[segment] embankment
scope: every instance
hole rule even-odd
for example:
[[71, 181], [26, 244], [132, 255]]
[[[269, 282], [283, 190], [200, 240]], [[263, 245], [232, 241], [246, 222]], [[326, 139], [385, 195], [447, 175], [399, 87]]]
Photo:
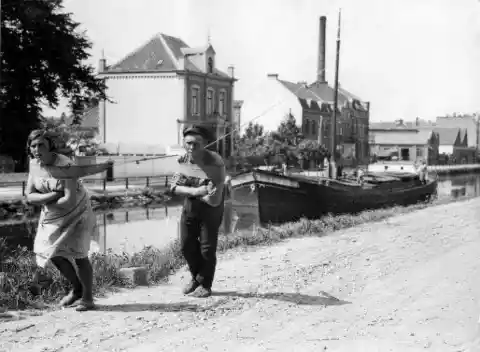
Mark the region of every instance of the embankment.
[[[364, 214], [349, 221], [356, 228], [340, 230], [333, 224], [320, 226], [318, 222], [305, 222], [284, 226], [281, 233], [311, 233], [313, 237], [289, 240], [272, 247], [259, 247], [256, 251], [243, 249], [220, 255], [213, 296], [207, 299], [196, 299], [180, 294], [181, 284], [189, 278], [184, 268], [170, 278], [170, 283], [154, 287], [126, 291], [98, 300], [98, 311], [79, 314], [72, 310], [58, 310], [24, 320], [5, 322], [0, 326], [0, 350], [10, 351], [73, 350], [81, 352], [94, 350], [151, 351], [190, 351], [194, 350], [231, 351], [261, 350], [286, 351], [399, 351], [406, 352], [424, 350], [440, 352], [467, 351], [468, 343], [474, 336], [479, 312], [478, 303], [480, 296], [478, 251], [480, 224], [478, 218], [479, 199], [432, 207], [402, 215], [400, 208], [392, 211], [400, 215], [387, 219], [374, 213]], [[323, 236], [327, 227], [339, 230], [332, 236]], [[379, 220], [373, 223], [359, 224], [361, 219]]]
[[432, 165], [428, 166], [428, 171], [433, 172], [434, 172], [440, 175], [455, 174], [480, 173], [480, 164], [466, 164], [462, 165]]

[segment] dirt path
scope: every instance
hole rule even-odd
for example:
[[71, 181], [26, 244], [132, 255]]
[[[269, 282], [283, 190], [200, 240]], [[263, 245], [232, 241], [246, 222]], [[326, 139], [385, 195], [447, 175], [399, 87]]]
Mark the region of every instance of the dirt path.
[[466, 346], [476, 335], [480, 310], [480, 199], [427, 209], [374, 224], [369, 224], [321, 238], [294, 239], [276, 246], [241, 252], [232, 252], [220, 259], [214, 296], [208, 299], [196, 300], [179, 294], [182, 282], [186, 277], [184, 270], [174, 276], [168, 285], [119, 293], [98, 302], [101, 310], [81, 314], [68, 310], [47, 313], [42, 316], [0, 324], [0, 351], [282, 351], [436, 351], [467, 351]]

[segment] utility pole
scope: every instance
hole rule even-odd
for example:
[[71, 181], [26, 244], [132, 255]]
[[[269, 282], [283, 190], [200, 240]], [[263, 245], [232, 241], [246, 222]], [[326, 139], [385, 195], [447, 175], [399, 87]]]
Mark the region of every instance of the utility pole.
[[[1, 91], [3, 86], [2, 83], [2, 77], [1, 72], [2, 66], [2, 62], [3, 54], [2, 56], [1, 51], [2, 45], [1, 47], [2, 39], [2, 32], [1, 28], [2, 18], [2, 1], [0, 0], [0, 91]], [[0, 117], [1, 119], [1, 115]]]
[[475, 161], [476, 163], [479, 162], [480, 154], [479, 146], [480, 142], [480, 115], [478, 112], [475, 117], [476, 119], [476, 152]]

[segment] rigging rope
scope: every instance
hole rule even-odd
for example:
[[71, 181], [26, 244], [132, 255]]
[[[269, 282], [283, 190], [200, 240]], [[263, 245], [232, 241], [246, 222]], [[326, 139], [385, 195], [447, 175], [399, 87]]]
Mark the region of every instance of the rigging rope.
[[[104, 163], [85, 165], [58, 166], [50, 167], [50, 171], [55, 178], [64, 179], [78, 178], [102, 172], [108, 169], [112, 163], [111, 159], [110, 161]], [[284, 102], [286, 99], [285, 97], [269, 107], [259, 115], [258, 115], [219, 137], [212, 142], [207, 144], [206, 147], [211, 146], [239, 130], [244, 126], [249, 124], [268, 113], [272, 109]], [[123, 165], [131, 163], [135, 163], [138, 164], [145, 161], [178, 157], [178, 155], [162, 155], [160, 156], [147, 157], [134, 160], [130, 160], [114, 163], [117, 165]], [[302, 85], [296, 89], [293, 93], [295, 95], [303, 88], [309, 89], [315, 82], [309, 85]]]
[[[271, 110], [282, 103], [287, 99], [285, 97], [269, 107], [259, 115], [249, 120], [228, 132], [228, 133], [222, 135], [212, 142], [206, 145], [206, 148], [211, 146], [232, 134], [237, 131], [238, 131], [243, 127], [263, 116]], [[172, 157], [178, 157], [178, 155], [160, 155], [162, 156], [148, 157], [135, 160], [130, 160], [122, 163], [122, 161], [116, 165], [122, 165], [135, 162], [136, 163], [142, 162], [150, 160], [162, 159]], [[292, 93], [295, 95], [303, 88], [308, 88], [312, 86], [316, 82], [305, 86], [301, 86]]]

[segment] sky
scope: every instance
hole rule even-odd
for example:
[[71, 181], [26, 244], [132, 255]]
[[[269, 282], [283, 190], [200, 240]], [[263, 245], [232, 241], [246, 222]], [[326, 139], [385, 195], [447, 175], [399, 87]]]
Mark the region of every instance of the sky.
[[[65, 0], [65, 10], [72, 13], [74, 20], [80, 22], [93, 44], [90, 63], [96, 67], [103, 49], [109, 65], [116, 62], [160, 32], [181, 38], [192, 47], [206, 45], [209, 33], [216, 55], [216, 66], [226, 72], [229, 65], [235, 65], [235, 73], [239, 80], [236, 84], [234, 100], [246, 100], [255, 92], [268, 73], [279, 73], [280, 79], [312, 82], [316, 79], [319, 17], [323, 15], [327, 16], [327, 57], [326, 70], [327, 80], [334, 85], [335, 45], [338, 11], [342, 10], [341, 49], [339, 79], [341, 86], [371, 104], [371, 121], [413, 120], [417, 117], [428, 119], [454, 112], [467, 113], [480, 113], [480, 0], [189, 0]], [[65, 108], [63, 103], [58, 109], [44, 112], [58, 117]], [[249, 116], [242, 116], [242, 121], [248, 121]]]

